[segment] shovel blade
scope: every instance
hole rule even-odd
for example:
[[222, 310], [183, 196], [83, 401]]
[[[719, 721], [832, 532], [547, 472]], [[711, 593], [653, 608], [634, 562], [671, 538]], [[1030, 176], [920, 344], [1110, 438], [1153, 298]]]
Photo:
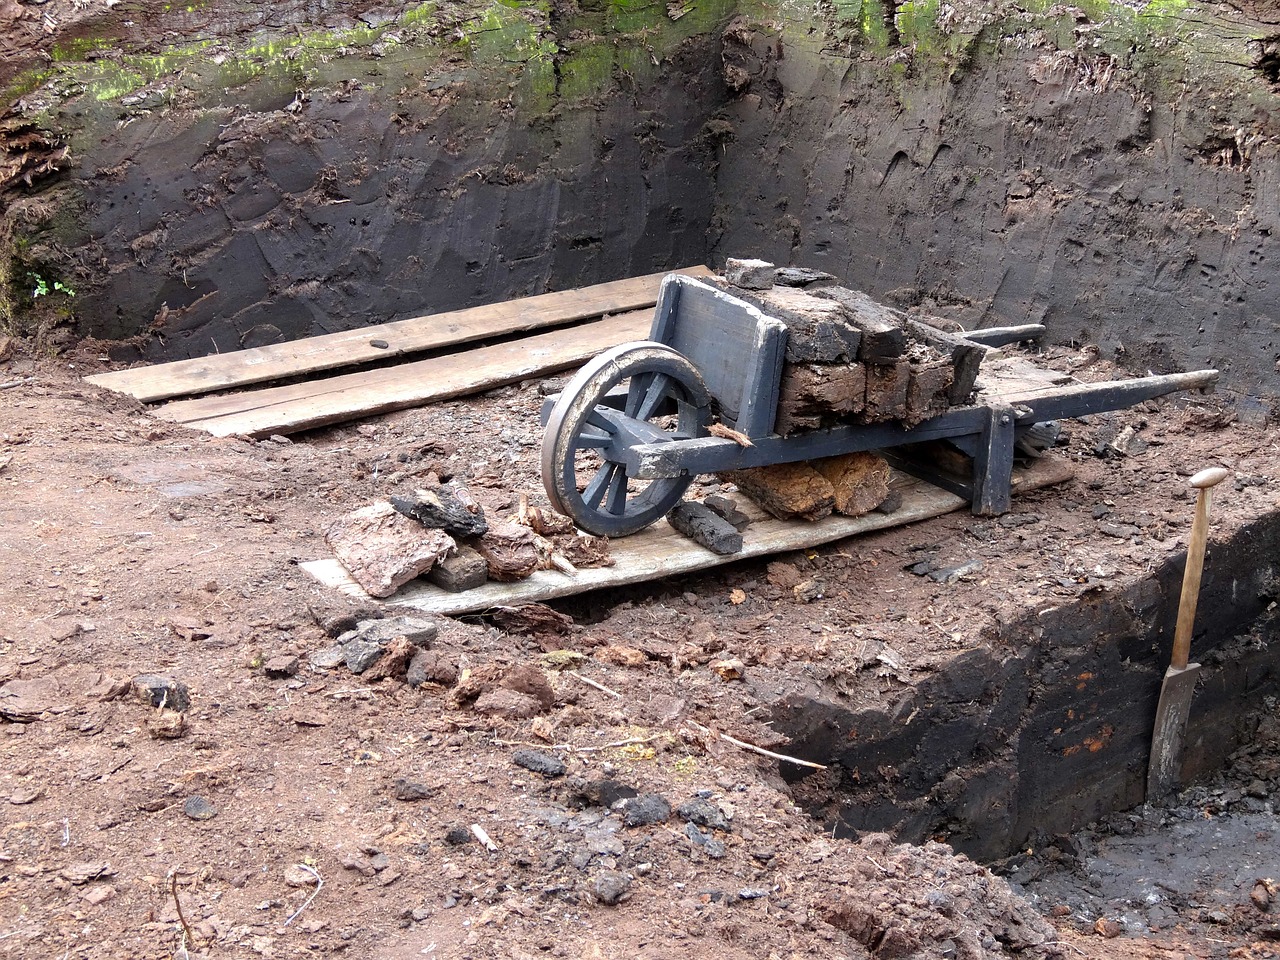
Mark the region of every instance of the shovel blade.
[[1180, 786], [1180, 772], [1188, 718], [1195, 687], [1201, 667], [1199, 663], [1192, 663], [1181, 669], [1170, 667], [1166, 671], [1158, 704], [1148, 771], [1146, 797], [1148, 802], [1163, 800]]

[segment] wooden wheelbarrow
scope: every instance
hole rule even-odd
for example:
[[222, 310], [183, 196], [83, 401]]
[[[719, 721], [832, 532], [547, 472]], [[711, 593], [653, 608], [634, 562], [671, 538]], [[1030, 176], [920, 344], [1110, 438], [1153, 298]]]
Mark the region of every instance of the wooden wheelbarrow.
[[[553, 505], [587, 532], [612, 538], [632, 534], [655, 522], [676, 505], [697, 475], [877, 450], [884, 452], [927, 441], [948, 440], [973, 457], [972, 477], [958, 484], [926, 470], [921, 476], [969, 499], [976, 514], [995, 515], [1009, 510], [1015, 445], [1041, 423], [1123, 408], [1176, 391], [1211, 388], [1219, 376], [1216, 369], [1107, 382], [1012, 390], [951, 408], [908, 429], [897, 423], [849, 424], [781, 436], [774, 432], [787, 335], [786, 325], [739, 298], [693, 278], [673, 274], [663, 280], [649, 340], [622, 344], [595, 357], [543, 406], [542, 482]], [[995, 347], [1044, 333], [1035, 325], [968, 332], [960, 339]], [[747, 441], [707, 435], [715, 419]]]

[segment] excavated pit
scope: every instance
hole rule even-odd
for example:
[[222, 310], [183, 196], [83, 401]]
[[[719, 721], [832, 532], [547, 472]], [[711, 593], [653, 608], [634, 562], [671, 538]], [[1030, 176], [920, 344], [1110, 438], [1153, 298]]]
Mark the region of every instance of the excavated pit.
[[[773, 728], [791, 737], [798, 756], [833, 762], [830, 770], [811, 776], [791, 775], [794, 792], [835, 832], [887, 831], [914, 843], [939, 838], [979, 860], [1008, 857], [1034, 836], [1067, 834], [1099, 818], [1143, 804], [1156, 707], [1177, 611], [1185, 554], [1120, 589], [1093, 591], [1074, 601], [1029, 612], [999, 627], [986, 646], [963, 653], [883, 707], [860, 710], [843, 706], [835, 695], [782, 697], [771, 705]], [[1193, 648], [1205, 671], [1193, 702], [1182, 766], [1184, 784], [1218, 771], [1229, 756], [1254, 735], [1264, 699], [1280, 691], [1280, 666], [1273, 647], [1280, 582], [1276, 565], [1280, 552], [1280, 516], [1271, 513], [1215, 543], [1206, 565]]]
[[[1234, 70], [1197, 61], [1162, 63], [1157, 40], [1083, 32], [1076, 17], [973, 25], [935, 51], [880, 48], [835, 19], [822, 28], [782, 11], [716, 2], [664, 10], [583, 4], [579, 11], [500, 5], [429, 22], [396, 12], [345, 20], [326, 8], [327, 34], [299, 43], [252, 4], [222, 4], [212, 49], [90, 58], [65, 51], [51, 80], [18, 78], [19, 116], [56, 131], [75, 163], [28, 192], [12, 187], [17, 269], [75, 285], [77, 333], [114, 341], [113, 357], [158, 360], [203, 355], [746, 254], [823, 269], [889, 302], [977, 325], [1044, 322], [1050, 342], [1089, 341], [1136, 371], [1217, 366], [1243, 418], [1267, 419], [1274, 403], [1280, 287], [1273, 280], [1280, 215], [1280, 154], [1265, 57]], [[1001, 858], [1038, 831], [1061, 832], [1142, 802], [1147, 750], [1181, 570], [1174, 562], [1125, 587], [1024, 615], [910, 690], [892, 709], [854, 711], [820, 694], [779, 699], [772, 718], [798, 755], [839, 759], [827, 774], [795, 779], [792, 789], [837, 831], [890, 830], [907, 840], [941, 837], [975, 858]], [[1271, 513], [1216, 544], [1206, 574], [1198, 650], [1207, 670], [1193, 715], [1184, 776], [1206, 774], [1249, 735], [1249, 708], [1277, 689], [1273, 636], [1280, 518]], [[203, 28], [172, 21], [179, 36]]]

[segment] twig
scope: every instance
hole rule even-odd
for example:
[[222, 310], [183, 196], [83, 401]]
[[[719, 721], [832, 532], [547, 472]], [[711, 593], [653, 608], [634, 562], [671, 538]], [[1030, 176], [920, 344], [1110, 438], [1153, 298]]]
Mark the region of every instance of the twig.
[[616, 699], [622, 699], [622, 694], [611, 689], [572, 670], [563, 671], [576, 678], [582, 682]]
[[687, 723], [705, 734], [713, 734], [726, 742], [743, 749], [777, 760], [816, 769], [827, 769], [826, 765], [820, 764], [771, 751], [753, 744], [742, 741], [721, 732], [712, 730], [692, 720], [686, 720]]
[[188, 941], [194, 946], [196, 942], [196, 938], [183, 912], [177, 889], [176, 869], [170, 871], [169, 876], [171, 883], [171, 893], [174, 900], [178, 918], [181, 924], [183, 932], [183, 948]]
[[511, 746], [532, 747], [545, 749], [571, 751], [579, 753], [588, 753], [634, 745], [648, 743], [661, 738], [664, 734], [657, 734], [653, 736], [630, 738], [601, 745], [585, 746], [579, 746], [569, 743], [553, 744], [549, 746], [545, 746], [541, 743], [530, 741], [512, 741], [495, 738], [492, 743], [502, 746]]
[[34, 378], [24, 378], [22, 379], [8, 381], [0, 384], [0, 390], [5, 390], [15, 388], [29, 383], [34, 382]]
[[496, 844], [482, 827], [478, 824], [473, 823], [470, 827], [470, 829], [480, 843], [490, 852], [497, 852], [498, 848]]
[[317, 882], [316, 888], [307, 899], [282, 925], [286, 927], [312, 903], [323, 887], [324, 883], [323, 879], [315, 869], [306, 864], [300, 864], [296, 865], [313, 876]]

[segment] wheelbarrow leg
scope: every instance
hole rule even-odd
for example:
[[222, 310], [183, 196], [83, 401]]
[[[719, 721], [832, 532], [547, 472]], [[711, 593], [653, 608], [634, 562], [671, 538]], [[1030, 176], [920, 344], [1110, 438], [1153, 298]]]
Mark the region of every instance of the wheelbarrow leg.
[[989, 412], [973, 463], [973, 487], [972, 510], [974, 514], [991, 516], [1006, 513], [1010, 508], [1012, 473], [1014, 452], [1016, 417], [1013, 407], [1008, 403], [993, 402], [989, 407]]

